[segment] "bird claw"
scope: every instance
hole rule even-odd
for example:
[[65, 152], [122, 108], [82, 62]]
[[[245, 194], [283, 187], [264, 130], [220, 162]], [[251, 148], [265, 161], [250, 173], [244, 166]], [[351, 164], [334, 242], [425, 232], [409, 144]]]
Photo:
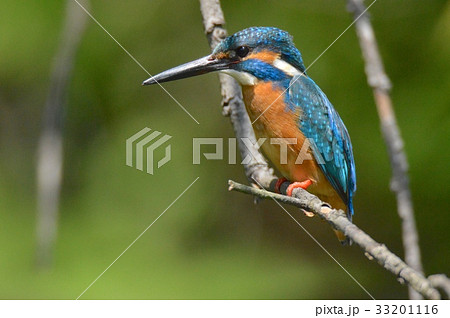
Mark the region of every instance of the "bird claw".
[[295, 182], [289, 185], [286, 191], [286, 193], [288, 196], [292, 196], [292, 193], [295, 188], [301, 188], [305, 190], [313, 183], [312, 180], [309, 179], [301, 182]]
[[[286, 193], [288, 196], [292, 196], [292, 193], [295, 188], [301, 188], [306, 190], [313, 182], [309, 179], [302, 182], [295, 182], [289, 185], [286, 191]], [[315, 216], [315, 214], [311, 212], [301, 209], [305, 216], [310, 217], [310, 218]], [[280, 183], [279, 182], [280, 187], [281, 185], [284, 181], [280, 182], [280, 180], [282, 179], [279, 179], [277, 183], [277, 186], [279, 181]]]

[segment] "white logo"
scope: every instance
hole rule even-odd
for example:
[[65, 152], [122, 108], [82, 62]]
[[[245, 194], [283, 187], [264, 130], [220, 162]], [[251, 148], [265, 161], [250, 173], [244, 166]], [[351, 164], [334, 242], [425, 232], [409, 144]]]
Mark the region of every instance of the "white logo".
[[[162, 134], [158, 131], [154, 131], [150, 133], [151, 129], [147, 127], [141, 130], [126, 140], [126, 165], [132, 167], [133, 167], [133, 150], [135, 147], [135, 165], [136, 169], [143, 171], [143, 163], [145, 156], [147, 157], [146, 168], [146, 173], [153, 175], [154, 171], [154, 151], [163, 144], [173, 137], [169, 135], [164, 135], [155, 141], [153, 140]], [[157, 168], [161, 167], [171, 160], [171, 146], [170, 144], [165, 147], [165, 154], [163, 158], [157, 161]], [[144, 149], [146, 150], [146, 154], [144, 153]]]
[[[202, 155], [208, 160], [224, 160], [224, 143], [222, 138], [193, 138], [193, 164], [196, 165], [200, 164]], [[240, 139], [244, 148], [245, 146], [250, 153], [242, 160], [241, 164], [250, 164], [252, 157], [256, 157], [255, 153], [266, 141], [273, 145], [278, 145], [280, 153], [280, 164], [288, 164], [288, 146], [297, 144], [297, 138], [270, 138], [269, 142], [266, 138], [259, 138], [254, 144], [251, 139], [245, 137]], [[316, 160], [318, 164], [325, 164], [325, 161], [318, 150], [316, 145], [312, 139], [306, 138], [305, 139], [294, 163], [301, 165], [306, 160]], [[236, 164], [236, 158], [237, 142], [236, 138], [228, 138], [228, 164]], [[202, 151], [201, 146], [204, 145], [215, 145], [215, 151], [207, 153]]]

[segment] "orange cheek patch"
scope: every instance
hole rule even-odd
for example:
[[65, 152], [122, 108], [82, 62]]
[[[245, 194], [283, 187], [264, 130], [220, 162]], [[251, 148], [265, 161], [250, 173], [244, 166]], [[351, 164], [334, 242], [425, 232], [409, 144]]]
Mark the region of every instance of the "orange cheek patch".
[[246, 61], [248, 59], [255, 59], [260, 60], [269, 64], [273, 63], [280, 55], [281, 54], [269, 51], [258, 51], [260, 52], [250, 54], [246, 57]]

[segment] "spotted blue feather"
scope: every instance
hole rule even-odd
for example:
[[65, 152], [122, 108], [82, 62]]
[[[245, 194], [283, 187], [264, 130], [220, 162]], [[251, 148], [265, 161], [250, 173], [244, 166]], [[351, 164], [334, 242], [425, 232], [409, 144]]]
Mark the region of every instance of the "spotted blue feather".
[[350, 138], [346, 128], [340, 117], [326, 96], [316, 84], [313, 80], [306, 76], [301, 75], [292, 78], [286, 97], [288, 104], [291, 109], [300, 108], [302, 114], [298, 122], [299, 127], [306, 137], [314, 140], [313, 154], [324, 174], [348, 207], [348, 215], [350, 219], [353, 214], [353, 195], [356, 190], [356, 179], [355, 166]]

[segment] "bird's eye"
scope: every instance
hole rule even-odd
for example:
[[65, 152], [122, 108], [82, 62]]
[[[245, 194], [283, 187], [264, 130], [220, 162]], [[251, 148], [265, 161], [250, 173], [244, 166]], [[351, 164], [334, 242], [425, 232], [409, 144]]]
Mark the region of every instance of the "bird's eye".
[[245, 46], [239, 46], [235, 51], [238, 56], [242, 58], [246, 56], [249, 52], [249, 47]]

